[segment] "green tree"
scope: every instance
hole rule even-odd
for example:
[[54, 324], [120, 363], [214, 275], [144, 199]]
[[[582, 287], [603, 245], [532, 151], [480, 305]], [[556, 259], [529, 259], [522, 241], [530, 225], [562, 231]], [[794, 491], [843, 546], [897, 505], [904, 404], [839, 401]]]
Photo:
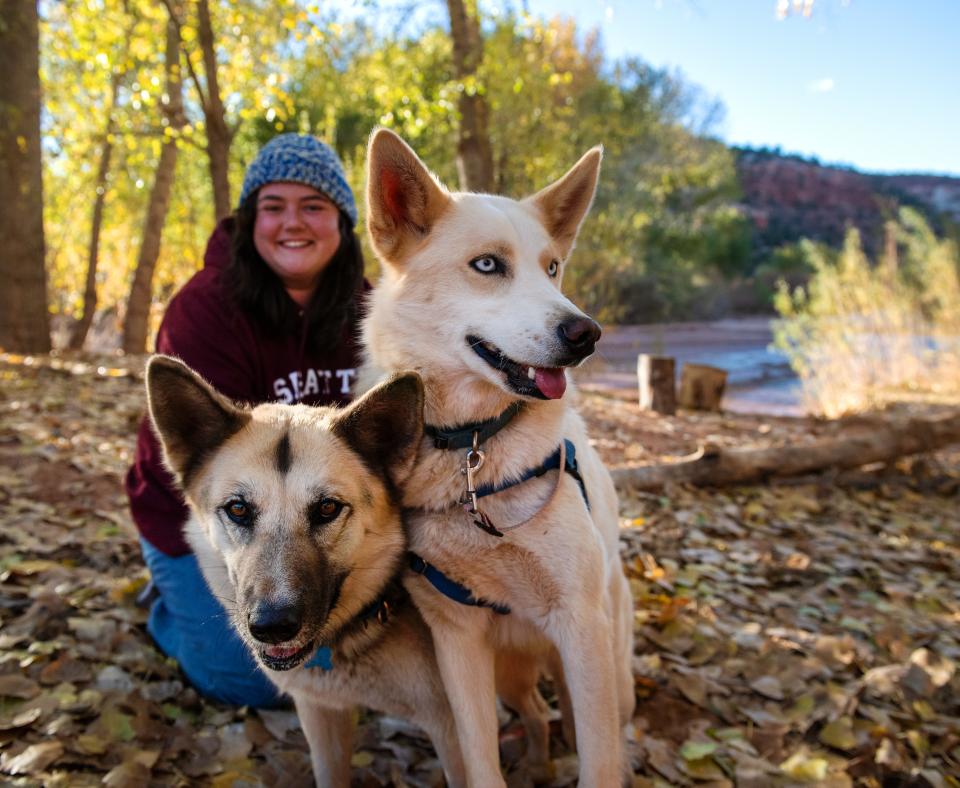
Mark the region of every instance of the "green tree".
[[[229, 161], [230, 149], [236, 130], [228, 121], [221, 93], [215, 34], [208, 0], [195, 0], [195, 26], [184, 30], [187, 13], [184, 4], [170, 0], [163, 0], [172, 21], [176, 25], [180, 43], [191, 42], [185, 48], [185, 61], [194, 89], [197, 101], [203, 113], [206, 138], [205, 150], [207, 155], [213, 196], [213, 210], [215, 222], [231, 213], [229, 173]], [[201, 61], [203, 77], [194, 63], [194, 59]]]
[[123, 349], [129, 353], [141, 353], [146, 350], [153, 277], [160, 250], [161, 238], [169, 207], [178, 154], [178, 138], [184, 124], [181, 75], [180, 28], [171, 9], [167, 26], [165, 55], [166, 75], [165, 134], [145, 217], [139, 253], [128, 300], [123, 329]]
[[[412, 33], [383, 32], [360, 21], [344, 22], [333, 7], [309, 7], [297, 0], [204, 0], [210, 17], [204, 22], [200, 0], [184, 0], [176, 8], [182, 50], [183, 126], [171, 128], [164, 51], [165, 5], [143, 0], [64, 1], [49, 7], [44, 34], [43, 73], [48, 96], [44, 125], [51, 306], [61, 325], [65, 316], [89, 318], [83, 303], [97, 303], [101, 314], [123, 313], [138, 259], [145, 250], [138, 228], [149, 213], [155, 177], [171, 135], [177, 138], [175, 171], [147, 298], [147, 336], [168, 296], [197, 269], [214, 217], [227, 211], [246, 164], [265, 141], [280, 131], [314, 132], [334, 145], [343, 159], [352, 187], [363, 194], [365, 141], [376, 124], [388, 125], [404, 136], [448, 185], [460, 183], [457, 152], [463, 126], [463, 93], [481, 95], [488, 119], [490, 185], [477, 187], [522, 197], [559, 176], [591, 145], [604, 143], [605, 157], [595, 208], [582, 233], [566, 287], [591, 312], [608, 321], [657, 320], [691, 315], [724, 281], [745, 271], [746, 224], [734, 206], [736, 177], [729, 151], [709, 135], [717, 108], [679, 75], [651, 68], [639, 60], [609, 63], [594, 33], [579, 31], [573, 22], [504, 15], [493, 20], [476, 18], [472, 1], [462, 6], [474, 19], [483, 54], [470, 75], [458, 69], [451, 29], [434, 18]], [[220, 117], [225, 133], [211, 129]]]
[[70, 334], [69, 346], [72, 350], [82, 348], [96, 312], [98, 301], [97, 276], [99, 262], [100, 244], [112, 160], [117, 142], [117, 105], [120, 94], [120, 89], [126, 78], [132, 32], [135, 21], [125, 0], [121, 7], [120, 34], [114, 39], [110, 60], [113, 64], [109, 82], [109, 96], [102, 109], [104, 129], [99, 143], [98, 162], [94, 187], [94, 194], [87, 259], [87, 268], [79, 317], [74, 324]]
[[469, 191], [492, 192], [494, 186], [492, 149], [489, 131], [489, 111], [483, 88], [476, 77], [483, 61], [483, 39], [480, 26], [480, 14], [476, 0], [447, 0], [451, 34], [454, 73], [459, 82], [458, 111], [459, 115], [457, 151], [457, 167], [461, 189]]

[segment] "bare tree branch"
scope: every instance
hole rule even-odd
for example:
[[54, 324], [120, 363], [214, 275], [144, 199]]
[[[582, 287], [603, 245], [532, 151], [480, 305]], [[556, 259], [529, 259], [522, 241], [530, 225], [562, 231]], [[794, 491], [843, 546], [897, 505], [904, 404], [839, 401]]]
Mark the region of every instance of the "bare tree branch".
[[173, 0], [162, 0], [168, 11], [170, 17], [177, 29], [181, 42], [181, 48], [188, 72], [197, 92], [201, 107], [206, 114], [209, 101], [200, 82], [199, 76], [193, 66], [188, 52], [183, 47], [183, 25], [176, 8], [175, 8]]

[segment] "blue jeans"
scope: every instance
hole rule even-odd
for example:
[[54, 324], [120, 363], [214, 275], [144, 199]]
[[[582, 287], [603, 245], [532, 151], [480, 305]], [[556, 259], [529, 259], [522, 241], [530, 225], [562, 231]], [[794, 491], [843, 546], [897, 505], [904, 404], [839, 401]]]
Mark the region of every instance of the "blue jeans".
[[157, 645], [166, 655], [175, 659], [192, 684], [201, 694], [223, 703], [268, 708], [281, 704], [283, 697], [258, 666], [248, 648], [235, 631], [224, 608], [213, 595], [205, 581], [193, 554], [177, 557], [169, 557], [141, 538], [141, 549], [159, 596], [151, 606], [147, 628]]

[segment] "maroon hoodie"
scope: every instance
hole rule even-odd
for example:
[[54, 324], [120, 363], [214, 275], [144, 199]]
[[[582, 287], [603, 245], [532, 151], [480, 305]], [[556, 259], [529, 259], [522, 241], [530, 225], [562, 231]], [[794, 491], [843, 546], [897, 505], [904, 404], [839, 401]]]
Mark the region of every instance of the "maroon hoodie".
[[[255, 404], [271, 401], [300, 402], [312, 405], [342, 404], [349, 401], [359, 358], [355, 324], [346, 326], [340, 344], [324, 353], [307, 350], [303, 328], [285, 336], [269, 331], [234, 307], [222, 284], [230, 257], [231, 219], [220, 222], [209, 240], [205, 255], [205, 266], [171, 299], [162, 321], [156, 341], [156, 352], [178, 357], [213, 384], [221, 393], [235, 400]], [[125, 485], [133, 518], [142, 536], [155, 547], [172, 557], [191, 552], [181, 532], [189, 512], [162, 461], [162, 454], [147, 417], [140, 424], [134, 462], [127, 475]]]

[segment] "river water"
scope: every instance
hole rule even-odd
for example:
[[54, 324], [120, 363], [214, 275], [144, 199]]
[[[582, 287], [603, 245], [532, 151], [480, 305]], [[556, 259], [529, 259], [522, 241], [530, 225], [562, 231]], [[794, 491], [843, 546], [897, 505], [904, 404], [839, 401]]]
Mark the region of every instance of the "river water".
[[683, 363], [704, 364], [721, 368], [728, 372], [728, 384], [722, 407], [730, 411], [802, 416], [800, 384], [783, 353], [771, 347], [772, 337], [771, 321], [766, 318], [740, 318], [709, 322], [619, 326], [605, 327], [595, 355], [574, 374], [579, 383], [623, 393], [637, 393], [636, 365], [638, 355], [644, 353], [675, 357], [678, 378]]

